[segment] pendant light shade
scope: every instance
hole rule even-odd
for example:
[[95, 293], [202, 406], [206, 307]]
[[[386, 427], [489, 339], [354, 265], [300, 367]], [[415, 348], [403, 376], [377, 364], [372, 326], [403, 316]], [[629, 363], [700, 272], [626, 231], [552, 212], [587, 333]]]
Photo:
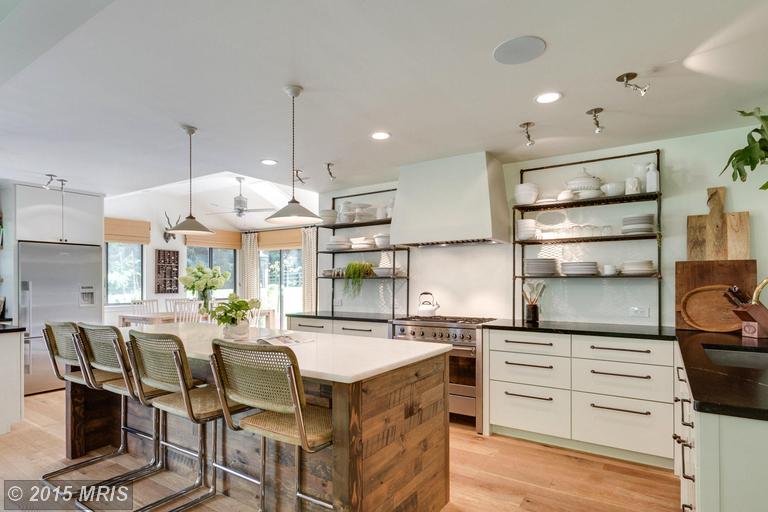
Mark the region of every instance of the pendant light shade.
[[291, 127], [292, 131], [291, 140], [291, 152], [292, 150], [291, 160], [292, 196], [287, 205], [265, 219], [268, 222], [279, 225], [286, 226], [295, 226], [319, 223], [323, 221], [320, 217], [301, 205], [295, 197], [295, 181], [296, 177], [295, 156], [295, 99], [303, 90], [301, 86], [297, 85], [287, 85], [284, 89], [287, 94], [291, 97]]
[[212, 235], [215, 233], [194, 218], [192, 211], [192, 137], [198, 129], [188, 125], [183, 125], [182, 128], [187, 132], [189, 139], [189, 215], [182, 221], [172, 228], [166, 231], [169, 233], [183, 235]]

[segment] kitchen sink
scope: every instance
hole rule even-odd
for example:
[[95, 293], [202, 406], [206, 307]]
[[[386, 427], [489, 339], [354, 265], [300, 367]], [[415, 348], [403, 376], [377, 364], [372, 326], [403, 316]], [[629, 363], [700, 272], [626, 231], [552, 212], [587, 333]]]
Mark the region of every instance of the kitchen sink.
[[704, 351], [711, 361], [718, 366], [722, 366], [746, 368], [757, 369], [763, 370], [768, 368], [768, 348], [764, 346], [757, 347], [753, 346], [733, 345], [725, 345], [703, 344]]

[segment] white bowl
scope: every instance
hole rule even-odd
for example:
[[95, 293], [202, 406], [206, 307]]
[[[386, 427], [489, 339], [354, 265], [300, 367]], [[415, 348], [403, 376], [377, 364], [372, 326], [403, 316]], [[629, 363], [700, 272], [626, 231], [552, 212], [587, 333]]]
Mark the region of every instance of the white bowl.
[[390, 234], [378, 234], [374, 236], [375, 246], [381, 248], [386, 248], [390, 246]]
[[606, 196], [617, 196], [625, 194], [625, 182], [611, 182], [603, 185], [599, 188], [605, 193]]

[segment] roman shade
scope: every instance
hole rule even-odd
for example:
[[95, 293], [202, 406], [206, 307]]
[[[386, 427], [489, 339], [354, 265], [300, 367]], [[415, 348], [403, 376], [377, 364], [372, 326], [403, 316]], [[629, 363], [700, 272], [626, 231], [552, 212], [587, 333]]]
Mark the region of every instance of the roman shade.
[[223, 231], [219, 230], [212, 235], [205, 235], [201, 236], [189, 235], [186, 236], [186, 246], [199, 247], [207, 247], [225, 249], [234, 249], [239, 250], [241, 247], [241, 232], [237, 231]]
[[298, 249], [302, 249], [302, 239], [301, 228], [292, 229], [263, 231], [258, 233], [258, 245], [260, 250]]
[[106, 242], [121, 243], [138, 243], [146, 245], [150, 244], [151, 223], [147, 221], [114, 218], [104, 217], [104, 238]]

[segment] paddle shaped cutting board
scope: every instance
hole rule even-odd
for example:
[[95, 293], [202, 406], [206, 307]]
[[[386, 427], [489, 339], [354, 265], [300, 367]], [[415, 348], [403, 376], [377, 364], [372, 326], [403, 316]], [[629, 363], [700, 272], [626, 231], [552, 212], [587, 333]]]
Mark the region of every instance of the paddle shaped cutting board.
[[709, 208], [709, 214], [703, 215], [687, 216], [687, 260], [692, 261], [725, 260], [744, 260], [749, 259], [749, 212], [725, 212], [725, 187], [708, 188], [708, 195], [707, 204]]

